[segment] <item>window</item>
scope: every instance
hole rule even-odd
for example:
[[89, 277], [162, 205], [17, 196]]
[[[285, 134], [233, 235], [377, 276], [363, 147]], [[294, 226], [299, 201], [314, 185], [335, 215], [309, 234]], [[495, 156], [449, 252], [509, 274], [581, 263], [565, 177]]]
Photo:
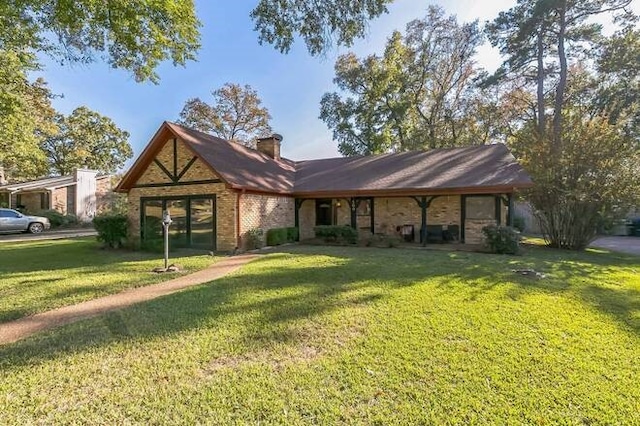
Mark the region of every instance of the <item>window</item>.
[[175, 247], [198, 247], [210, 249], [215, 249], [215, 196], [186, 196], [185, 197], [145, 198], [141, 199], [141, 236], [143, 241], [147, 243], [158, 244], [162, 241], [164, 233], [162, 223], [163, 211], [168, 210], [171, 216], [172, 222], [169, 228], [170, 246]]
[[0, 217], [9, 218], [18, 218], [19, 216], [17, 213], [11, 210], [0, 210]]
[[495, 197], [491, 196], [468, 196], [466, 199], [466, 219], [489, 220], [495, 219]]

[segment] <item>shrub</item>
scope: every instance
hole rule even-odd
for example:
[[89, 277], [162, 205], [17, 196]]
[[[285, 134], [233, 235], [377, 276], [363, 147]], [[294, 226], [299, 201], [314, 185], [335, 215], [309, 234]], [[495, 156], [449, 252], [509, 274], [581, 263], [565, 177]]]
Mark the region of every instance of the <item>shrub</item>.
[[263, 230], [259, 228], [255, 228], [250, 230], [245, 233], [245, 241], [244, 245], [247, 250], [260, 249], [264, 244], [263, 238], [264, 234]]
[[123, 246], [126, 241], [128, 228], [128, 220], [126, 216], [121, 214], [104, 214], [94, 217], [93, 223], [98, 234], [97, 239], [105, 244], [109, 247], [116, 248]]
[[484, 233], [486, 243], [488, 247], [493, 253], [504, 254], [518, 254], [520, 249], [520, 235], [514, 228], [506, 226], [491, 225], [489, 226], [485, 226], [482, 230], [483, 235]]
[[39, 212], [35, 214], [39, 216], [46, 217], [50, 222], [52, 227], [54, 228], [71, 225], [74, 225], [78, 223], [78, 220], [76, 216], [71, 214], [65, 215], [55, 210], [44, 210]]
[[290, 242], [295, 242], [299, 240], [299, 228], [297, 227], [288, 227], [287, 230], [287, 241]]
[[266, 242], [268, 246], [274, 246], [283, 244], [287, 242], [287, 228], [274, 228], [268, 230], [266, 236]]
[[287, 227], [285, 228], [272, 228], [267, 231], [266, 239], [267, 245], [271, 246], [280, 245], [285, 243], [294, 242], [298, 240], [298, 227]]
[[328, 226], [324, 225], [314, 227], [314, 230], [316, 237], [324, 239], [325, 242], [333, 242], [354, 244], [357, 242], [358, 234], [356, 230], [349, 226]]

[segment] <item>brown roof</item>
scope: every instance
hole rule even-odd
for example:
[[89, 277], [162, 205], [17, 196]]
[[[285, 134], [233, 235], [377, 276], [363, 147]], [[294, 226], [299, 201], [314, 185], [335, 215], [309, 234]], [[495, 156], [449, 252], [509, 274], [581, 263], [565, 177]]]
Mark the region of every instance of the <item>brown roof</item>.
[[201, 159], [212, 167], [231, 187], [239, 189], [249, 189], [268, 192], [285, 193], [291, 193], [293, 189], [295, 173], [294, 163], [288, 160], [276, 161], [267, 155], [258, 151], [234, 142], [230, 142], [220, 138], [172, 123], [167, 123], [168, 127], [194, 151]]
[[464, 189], [473, 187], [478, 188], [517, 187], [530, 186], [532, 182], [527, 174], [503, 144], [467, 147], [408, 152], [370, 156], [339, 158], [305, 161], [296, 163], [296, 176], [294, 192], [300, 194], [327, 191], [345, 192], [358, 191], [372, 192], [381, 191], [400, 191], [415, 190], [419, 191]]
[[293, 194], [303, 196], [319, 195], [416, 194], [454, 192], [487, 192], [510, 191], [532, 185], [531, 179], [503, 144], [477, 146], [357, 157], [334, 158], [294, 162], [286, 159], [277, 161], [256, 150], [166, 121], [116, 189], [123, 191], [130, 189], [135, 183], [145, 167], [159, 150], [168, 132], [183, 140], [189, 148], [215, 171], [232, 188], [271, 193]]

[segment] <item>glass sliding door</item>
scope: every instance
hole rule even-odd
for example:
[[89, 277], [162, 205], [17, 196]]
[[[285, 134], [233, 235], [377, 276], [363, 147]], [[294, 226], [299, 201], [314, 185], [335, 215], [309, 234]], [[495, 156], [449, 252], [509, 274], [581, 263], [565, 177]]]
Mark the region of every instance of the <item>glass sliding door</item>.
[[152, 244], [157, 241], [158, 242], [162, 241], [163, 235], [162, 219], [163, 205], [163, 200], [146, 200], [142, 202], [142, 221], [141, 225], [142, 239], [145, 243]]
[[185, 199], [174, 199], [170, 200], [167, 200], [165, 209], [169, 211], [172, 221], [172, 223], [169, 229], [169, 234], [170, 244], [174, 247], [179, 248], [188, 246], [188, 226], [187, 205], [188, 201]]
[[215, 235], [216, 229], [215, 196], [186, 196], [184, 197], [170, 197], [162, 198], [158, 197], [142, 198], [141, 203], [141, 235], [144, 246], [154, 247], [162, 243], [163, 236], [162, 215], [164, 210], [168, 210], [171, 216], [172, 222], [169, 231], [170, 247], [190, 247], [216, 250], [216, 240]]
[[191, 245], [195, 247], [211, 248], [214, 247], [215, 237], [215, 229], [214, 202], [213, 198], [191, 198], [190, 204]]

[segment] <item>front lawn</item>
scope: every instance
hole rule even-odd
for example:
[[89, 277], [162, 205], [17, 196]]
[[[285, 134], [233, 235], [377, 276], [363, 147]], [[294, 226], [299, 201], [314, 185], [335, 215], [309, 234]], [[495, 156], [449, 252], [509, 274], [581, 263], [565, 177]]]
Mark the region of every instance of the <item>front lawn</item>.
[[[0, 322], [4, 322], [24, 316], [118, 292], [124, 289], [146, 285], [169, 279], [177, 275], [160, 275], [149, 272], [155, 267], [163, 265], [162, 255], [128, 251], [102, 250], [94, 238], [6, 243], [0, 243]], [[205, 267], [212, 263], [212, 258], [208, 256], [183, 255], [170, 261], [185, 267], [185, 272], [191, 272]]]
[[[532, 247], [525, 257], [394, 249], [319, 247], [293, 247], [257, 260], [226, 278], [111, 314], [70, 325], [0, 349], [0, 424], [56, 423], [159, 424], [303, 424], [640, 424], [640, 258], [594, 251], [580, 254]], [[539, 280], [513, 274], [512, 269], [532, 268], [547, 275]]]

